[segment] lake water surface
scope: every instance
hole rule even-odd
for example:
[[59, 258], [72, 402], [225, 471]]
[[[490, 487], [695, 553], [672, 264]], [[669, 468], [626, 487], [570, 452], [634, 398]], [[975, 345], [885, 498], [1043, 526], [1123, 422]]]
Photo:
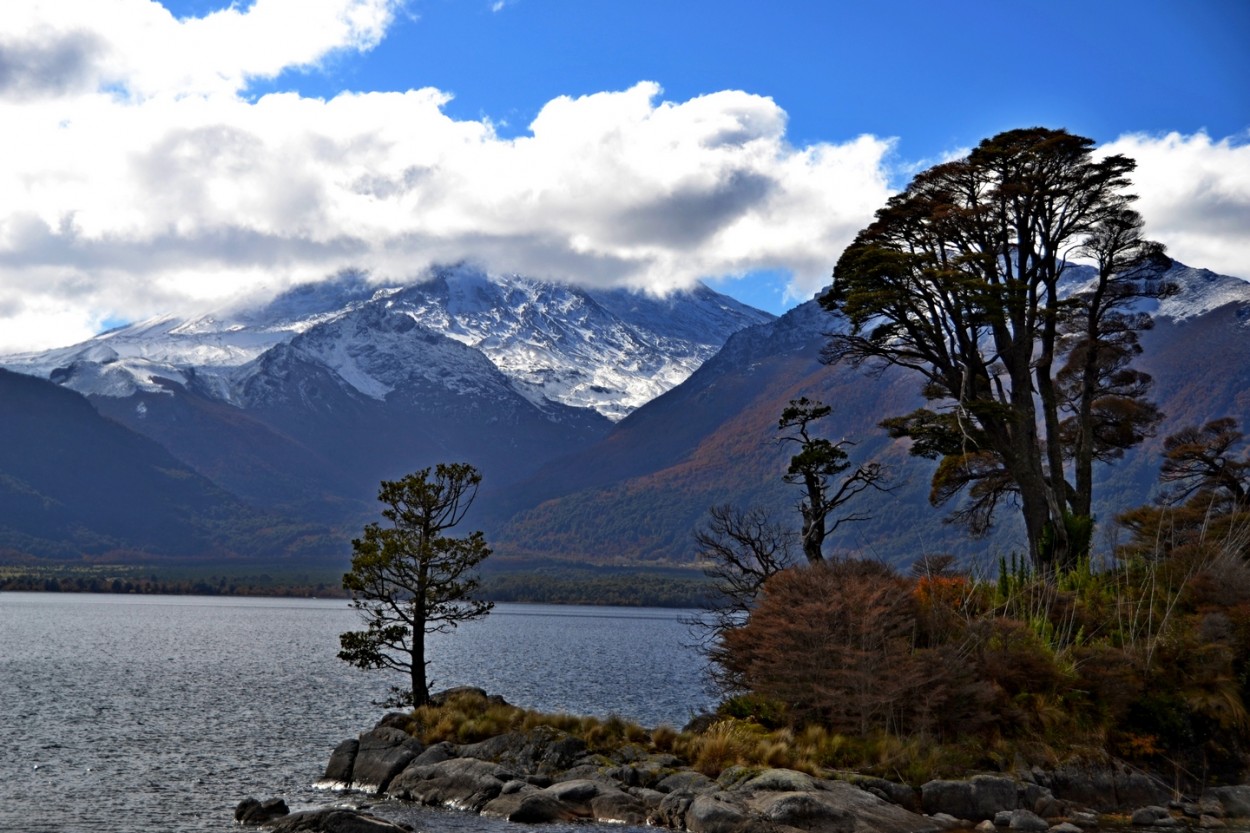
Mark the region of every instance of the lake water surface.
[[[245, 796], [282, 796], [294, 810], [340, 801], [340, 796], [311, 789], [335, 744], [372, 726], [385, 710], [375, 706], [398, 675], [357, 670], [336, 659], [339, 633], [358, 627], [358, 618], [345, 601], [192, 597], [0, 593], [0, 831], [83, 833], [105, 831], [232, 831], [233, 806]], [[678, 727], [710, 702], [700, 656], [690, 649], [681, 611], [655, 609], [500, 605], [486, 619], [464, 624], [454, 634], [431, 637], [432, 688], [475, 684], [520, 706], [579, 714], [617, 714], [650, 726], [666, 723]], [[380, 807], [379, 814], [402, 818], [422, 831], [516, 831], [517, 826], [450, 812]]]

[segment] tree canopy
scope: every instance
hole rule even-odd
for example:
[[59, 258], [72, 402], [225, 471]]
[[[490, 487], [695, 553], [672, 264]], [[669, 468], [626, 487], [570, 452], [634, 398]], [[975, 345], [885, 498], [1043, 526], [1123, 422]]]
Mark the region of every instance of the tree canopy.
[[[1046, 570], [1070, 564], [1087, 550], [1092, 524], [1093, 463], [1114, 459], [1149, 434], [1161, 415], [1147, 399], [1151, 378], [1129, 366], [1140, 349], [1137, 336], [1153, 322], [1132, 307], [1135, 299], [1168, 291], [1159, 278], [1166, 261], [1161, 246], [1142, 238], [1142, 218], [1133, 210], [1128, 178], [1136, 163], [1121, 155], [1094, 156], [1092, 140], [1059, 130], [1034, 128], [1009, 131], [985, 140], [965, 158], [935, 166], [917, 176], [903, 193], [891, 198], [837, 261], [832, 287], [820, 299], [825, 308], [846, 320], [848, 327], [830, 337], [826, 358], [877, 368], [899, 367], [919, 375], [924, 396], [936, 405], [883, 422], [892, 435], [913, 440], [912, 453], [938, 460], [930, 498], [937, 506], [963, 493], [967, 498], [952, 516], [976, 533], [986, 531], [1004, 498], [1019, 502], [1033, 562]], [[1072, 268], [1080, 261], [1093, 267], [1077, 281]]]
[[344, 575], [343, 585], [353, 596], [352, 606], [359, 611], [367, 628], [342, 634], [339, 658], [361, 668], [398, 670], [409, 678], [408, 688], [393, 687], [388, 705], [424, 705], [429, 699], [425, 634], [448, 631], [463, 622], [486, 615], [494, 605], [472, 598], [480, 583], [472, 571], [491, 553], [480, 530], [456, 539], [443, 533], [461, 522], [477, 494], [482, 476], [468, 464], [439, 464], [394, 481], [382, 481], [377, 499], [388, 507], [381, 512], [388, 525], [368, 524], [361, 538], [354, 540], [351, 571]]

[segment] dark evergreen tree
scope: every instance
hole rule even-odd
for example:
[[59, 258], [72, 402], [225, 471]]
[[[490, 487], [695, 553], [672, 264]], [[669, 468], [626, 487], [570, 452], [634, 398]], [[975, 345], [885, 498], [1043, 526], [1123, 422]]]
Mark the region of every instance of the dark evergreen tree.
[[472, 571], [491, 553], [480, 530], [456, 539], [443, 533], [461, 522], [477, 494], [481, 478], [475, 467], [465, 464], [439, 464], [432, 470], [427, 468], [396, 481], [383, 481], [377, 498], [388, 507], [381, 512], [389, 526], [370, 523], [353, 543], [352, 570], [343, 577], [343, 586], [353, 594], [352, 604], [361, 614], [367, 629], [341, 634], [339, 658], [364, 669], [389, 669], [405, 673], [410, 681], [406, 688], [394, 687], [386, 705], [417, 707], [429, 701], [425, 636], [430, 633], [447, 632], [462, 622], [486, 615], [494, 605], [472, 598], [480, 583]]
[[[847, 320], [849, 327], [831, 336], [828, 359], [909, 369], [922, 377], [925, 398], [939, 404], [883, 423], [893, 435], [913, 439], [913, 453], [939, 460], [930, 497], [936, 505], [966, 491], [968, 500], [955, 516], [977, 533], [988, 528], [998, 505], [1010, 494], [1020, 504], [1033, 563], [1046, 572], [1071, 564], [1087, 550], [1092, 526], [1093, 461], [1112, 459], [1150, 432], [1159, 415], [1145, 399], [1150, 378], [1128, 367], [1138, 350], [1137, 333], [1150, 325], [1149, 317], [1131, 312], [1132, 299], [1167, 291], [1157, 277], [1167, 262], [1160, 246], [1141, 238], [1141, 222], [1125, 189], [1135, 162], [1118, 154], [1094, 158], [1092, 140], [1059, 130], [1035, 128], [1005, 132], [982, 142], [968, 157], [928, 169], [883, 207], [840, 258], [822, 305]], [[1089, 284], [1070, 288], [1062, 281], [1077, 258], [1095, 265]]]

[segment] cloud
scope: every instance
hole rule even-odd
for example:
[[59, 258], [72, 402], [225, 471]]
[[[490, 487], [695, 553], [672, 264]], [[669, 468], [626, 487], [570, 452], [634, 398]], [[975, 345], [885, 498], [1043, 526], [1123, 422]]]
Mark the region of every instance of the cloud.
[[[623, 285], [662, 293], [703, 279], [777, 268], [794, 273], [794, 292], [809, 294], [825, 283], [835, 255], [889, 194], [884, 160], [892, 143], [866, 136], [847, 143], [791, 147], [785, 137], [786, 114], [768, 97], [729, 90], [678, 102], [666, 101], [656, 83], [546, 103], [523, 137], [500, 138], [489, 121], [457, 120], [443, 112], [450, 96], [433, 88], [394, 93], [343, 93], [327, 101], [283, 92], [251, 100], [198, 81], [200, 71], [182, 73], [183, 88], [159, 91], [145, 81], [147, 68], [122, 80], [145, 95], [116, 95], [91, 62], [108, 49], [82, 50], [69, 81], [0, 101], [0, 119], [27, 129], [0, 134], [0, 302], [24, 302], [0, 329], [0, 352], [60, 345], [90, 335], [105, 321], [228, 302], [242, 293], [274, 293], [295, 282], [321, 279], [347, 267], [367, 269], [379, 280], [412, 278], [433, 263], [470, 259], [494, 270], [594, 285]], [[235, 56], [220, 77], [245, 76], [259, 65]], [[352, 43], [347, 29], [318, 43]], [[262, 11], [263, 0], [243, 14], [230, 11], [241, 22]], [[94, 86], [82, 87], [83, 72], [96, 72]]]
[[1132, 178], [1139, 199], [1136, 207], [1145, 220], [1147, 234], [1168, 246], [1169, 255], [1187, 264], [1250, 280], [1250, 141], [1250, 134], [1214, 141], [1204, 132], [1186, 136], [1174, 132], [1160, 136], [1130, 133], [1101, 148], [1105, 152], [1123, 154], [1136, 160], [1138, 166]]
[[[824, 286], [842, 249], [888, 198], [897, 169], [893, 140], [864, 135], [841, 143], [790, 144], [786, 113], [769, 97], [731, 90], [670, 102], [656, 83], [547, 102], [522, 136], [501, 138], [488, 120], [458, 120], [445, 114], [449, 94], [430, 88], [388, 93], [343, 93], [326, 101], [285, 93], [248, 98], [247, 80], [315, 64], [337, 51], [371, 49], [403, 6], [394, 0], [262, 0], [197, 19], [179, 20], [148, 0], [43, 4], [17, 0], [0, 5], [0, 122], [24, 128], [0, 132], [0, 353], [62, 345], [90, 336], [106, 322], [229, 303], [243, 295], [273, 295], [294, 283], [323, 279], [345, 269], [365, 269], [379, 281], [415, 277], [433, 263], [472, 259], [488, 269], [600, 286], [626, 286], [658, 292], [759, 271], [790, 274], [789, 298], [805, 299]], [[1247, 195], [1245, 146], [1199, 136], [1123, 137], [1110, 148], [1139, 158], [1138, 188], [1149, 229], [1185, 261], [1244, 276]]]
[[315, 66], [337, 50], [369, 50], [381, 40], [404, 0], [257, 0], [244, 11], [234, 5], [199, 18], [177, 19], [159, 3], [142, 0], [58, 0], [52, 4], [33, 0], [6, 0], [0, 15], [0, 95], [26, 97], [37, 88], [46, 93], [109, 88], [113, 93], [139, 99], [161, 95], [232, 94], [243, 90], [251, 79], [272, 78], [287, 68]]

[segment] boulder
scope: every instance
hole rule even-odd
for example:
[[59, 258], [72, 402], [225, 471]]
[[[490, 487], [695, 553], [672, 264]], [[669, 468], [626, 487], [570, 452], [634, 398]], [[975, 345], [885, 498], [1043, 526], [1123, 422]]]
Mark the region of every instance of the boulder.
[[734, 789], [750, 792], [809, 792], [817, 789], [816, 782], [811, 776], [804, 773], [786, 769], [769, 769], [741, 783]]
[[1038, 815], [1027, 809], [1014, 809], [1010, 814], [1008, 825], [1008, 829], [1020, 833], [1044, 833], [1049, 830], [1049, 824]]
[[430, 704], [436, 706], [442, 706], [451, 698], [461, 695], [469, 695], [485, 699], [489, 704], [508, 706], [507, 701], [500, 695], [491, 695], [481, 688], [473, 686], [457, 686], [431, 694], [429, 700]]
[[649, 809], [647, 804], [640, 798], [619, 790], [605, 790], [590, 800], [591, 817], [596, 821], [601, 823], [622, 824], [640, 826], [646, 823]]
[[1152, 826], [1156, 827], [1167, 826], [1172, 826], [1177, 823], [1164, 806], [1151, 805], [1135, 809], [1131, 816], [1131, 824], [1135, 826]]
[[1250, 785], [1237, 785], [1208, 788], [1203, 797], [1210, 797], [1219, 803], [1224, 816], [1234, 818], [1250, 818]]
[[273, 798], [262, 801], [249, 796], [237, 805], [234, 812], [235, 821], [244, 825], [259, 825], [287, 815], [290, 811], [285, 801], [279, 798]]
[[790, 792], [772, 795], [754, 804], [752, 808], [766, 820], [778, 824], [810, 831], [828, 831], [835, 833], [854, 830], [856, 825], [847, 810], [826, 799], [823, 795], [812, 792]]
[[666, 793], [695, 792], [706, 790], [714, 786], [715, 782], [701, 773], [690, 770], [675, 773], [660, 780], [655, 787], [659, 792]]
[[744, 807], [728, 798], [722, 791], [717, 793], [695, 795], [685, 815], [685, 829], [693, 833], [745, 833], [752, 829]]
[[326, 808], [291, 814], [270, 825], [269, 829], [282, 833], [411, 833], [411, 827], [394, 823], [375, 816], [348, 809], [336, 808]]
[[1048, 772], [1038, 771], [1034, 773], [1034, 780], [1050, 789], [1055, 797], [1073, 804], [1101, 812], [1123, 811], [1136, 807], [1166, 804], [1171, 796], [1170, 790], [1149, 776], [1120, 765], [1106, 766], [1065, 765]]
[[590, 814], [590, 804], [593, 799], [603, 793], [607, 789], [604, 784], [588, 779], [572, 779], [559, 782], [548, 787], [543, 791], [554, 796], [563, 802], [575, 807], [583, 808], [585, 816]]
[[940, 829], [933, 821], [890, 802], [847, 782], [813, 779], [813, 790], [797, 792], [750, 792], [741, 789], [733, 792], [747, 796], [746, 805], [752, 814], [777, 824], [813, 831], [835, 831], [839, 833], [917, 833]]
[[999, 812], [1015, 810], [1018, 805], [1018, 787], [1013, 779], [999, 776], [979, 775], [969, 780], [934, 780], [923, 785], [921, 789], [921, 805], [924, 812], [930, 814], [944, 813], [957, 818], [975, 821], [991, 819]]
[[664, 794], [660, 802], [649, 814], [647, 821], [649, 825], [684, 830], [687, 813], [694, 799], [694, 792], [682, 790]]
[[852, 778], [851, 783], [874, 794], [883, 799], [916, 813], [922, 812], [921, 797], [920, 793], [913, 787], [884, 779], [866, 776]]
[[354, 765], [359, 746], [359, 739], [348, 739], [336, 746], [332, 753], [320, 783], [325, 786], [336, 788], [346, 788], [351, 784]]
[[551, 774], [568, 769], [576, 764], [586, 753], [586, 744], [582, 740], [550, 727], [539, 727], [527, 732], [509, 732], [472, 744], [461, 746], [458, 750], [458, 756], [498, 762], [533, 773]]
[[349, 785], [361, 790], [372, 790], [378, 793], [385, 792], [392, 779], [401, 772], [425, 749], [423, 744], [400, 729], [389, 727], [378, 727], [360, 736]]
[[386, 791], [389, 796], [433, 806], [447, 806], [480, 812], [486, 804], [501, 795], [504, 784], [519, 779], [515, 773], [497, 764], [469, 758], [458, 758], [431, 765], [410, 765], [392, 780]]
[[482, 815], [502, 818], [510, 822], [534, 824], [576, 820], [580, 816], [557, 798], [532, 786], [528, 792], [518, 792], [499, 796], [485, 804], [481, 811]]
[[429, 746], [410, 762], [414, 765], [432, 765], [459, 757], [455, 746], [447, 742], [442, 742]]

